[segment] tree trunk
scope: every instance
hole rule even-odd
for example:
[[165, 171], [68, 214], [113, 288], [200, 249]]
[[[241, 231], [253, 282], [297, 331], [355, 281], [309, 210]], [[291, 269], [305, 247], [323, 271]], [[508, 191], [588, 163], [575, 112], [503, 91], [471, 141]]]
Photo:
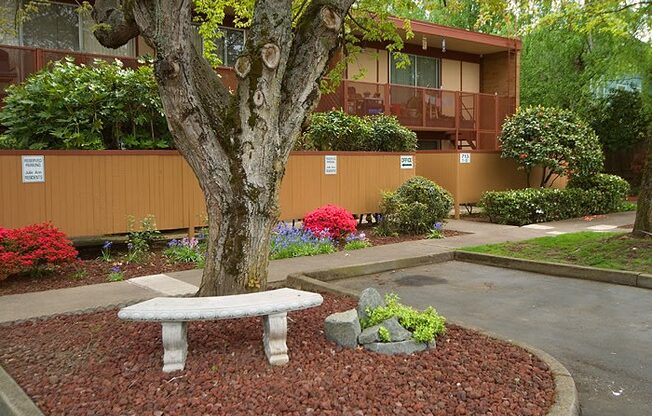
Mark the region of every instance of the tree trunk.
[[266, 289], [270, 233], [278, 217], [277, 196], [290, 152], [307, 116], [320, 99], [319, 82], [327, 69], [327, 63], [340, 45], [342, 23], [354, 0], [317, 0], [311, 2], [293, 25], [292, 0], [256, 0], [245, 49], [236, 62], [235, 71], [239, 79], [237, 93], [231, 94], [204, 58], [199, 55], [192, 43], [192, 0], [95, 0], [93, 16], [99, 24], [94, 33], [103, 46], [118, 47], [139, 34], [156, 50], [155, 73], [164, 110], [176, 146], [196, 175], [205, 197], [209, 218], [208, 253], [198, 296], [222, 295]]
[[647, 154], [640, 189], [638, 200], [636, 218], [633, 231], [633, 236], [652, 238], [652, 137], [648, 137], [647, 144]]

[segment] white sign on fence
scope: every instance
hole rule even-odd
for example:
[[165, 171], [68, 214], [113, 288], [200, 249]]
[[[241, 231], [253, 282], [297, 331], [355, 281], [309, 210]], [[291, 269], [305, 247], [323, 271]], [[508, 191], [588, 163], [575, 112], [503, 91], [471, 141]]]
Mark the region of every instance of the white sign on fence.
[[333, 175], [337, 174], [337, 156], [335, 155], [328, 155], [324, 156], [325, 165], [325, 169], [324, 173], [327, 175]]
[[471, 162], [471, 154], [469, 153], [460, 153], [460, 164], [470, 164]]
[[414, 167], [414, 157], [411, 155], [401, 155], [400, 158], [400, 168], [403, 169], [413, 169]]
[[44, 156], [41, 155], [37, 156], [22, 156], [22, 183], [34, 183], [45, 182], [45, 175]]

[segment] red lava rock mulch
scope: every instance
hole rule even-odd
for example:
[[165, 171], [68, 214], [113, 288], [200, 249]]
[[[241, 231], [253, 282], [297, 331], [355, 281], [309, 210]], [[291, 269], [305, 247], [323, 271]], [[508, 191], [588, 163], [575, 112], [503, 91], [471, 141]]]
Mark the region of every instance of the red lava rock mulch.
[[126, 322], [117, 319], [115, 310], [84, 315], [59, 316], [47, 320], [0, 327], [0, 362], [47, 415], [184, 415], [404, 415], [544, 415], [554, 399], [554, 381], [545, 364], [522, 349], [456, 326], [450, 326], [447, 333], [437, 338], [437, 349], [409, 356], [384, 356], [358, 349], [342, 349], [325, 339], [322, 332], [323, 320], [330, 313], [351, 308], [356, 304], [353, 299], [326, 295], [323, 306], [288, 314], [290, 363], [282, 367], [269, 367], [262, 349], [262, 326], [259, 318], [224, 321], [196, 322], [189, 325], [189, 350], [185, 371], [166, 374], [162, 372], [162, 350], [159, 324]]
[[[412, 241], [426, 239], [426, 234], [408, 235], [404, 234], [395, 236], [380, 236], [376, 234], [374, 228], [361, 226], [359, 227], [359, 231], [365, 232], [367, 239], [371, 242], [373, 246], [378, 246], [403, 242], [408, 241]], [[469, 233], [446, 229], [444, 229], [443, 233], [445, 237], [453, 237], [461, 235], [470, 234]]]
[[[110, 270], [113, 266], [113, 262], [107, 262], [100, 259], [82, 260], [76, 265], [65, 266], [49, 274], [37, 277], [32, 277], [25, 275], [14, 275], [0, 281], [0, 296], [7, 295], [57, 289], [101, 283], [107, 283]], [[195, 268], [194, 263], [181, 263], [177, 264], [169, 263], [165, 257], [156, 252], [151, 254], [148, 259], [138, 263], [124, 263], [120, 266], [125, 279], [135, 277], [177, 271], [187, 270]]]

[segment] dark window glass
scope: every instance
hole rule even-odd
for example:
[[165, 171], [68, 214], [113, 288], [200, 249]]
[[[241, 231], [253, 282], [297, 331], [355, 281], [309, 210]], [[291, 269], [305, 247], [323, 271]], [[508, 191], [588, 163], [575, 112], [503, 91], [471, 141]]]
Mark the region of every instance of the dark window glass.
[[32, 14], [27, 21], [23, 23], [23, 43], [27, 46], [55, 49], [73, 50], [77, 52], [80, 48], [79, 41], [79, 16], [74, 6], [54, 3], [50, 3]]

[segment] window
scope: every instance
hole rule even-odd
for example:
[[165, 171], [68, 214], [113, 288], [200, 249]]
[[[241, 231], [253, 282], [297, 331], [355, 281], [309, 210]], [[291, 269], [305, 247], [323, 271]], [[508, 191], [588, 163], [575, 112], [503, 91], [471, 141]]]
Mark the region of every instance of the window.
[[[243, 53], [245, 48], [246, 36], [245, 31], [241, 29], [228, 28], [224, 27], [220, 27], [220, 29], [223, 33], [222, 37], [216, 40], [217, 46], [217, 56], [221, 61], [223, 66], [233, 67], [239, 55]], [[203, 40], [196, 26], [192, 34], [192, 42], [200, 53], [203, 53]]]
[[[39, 7], [37, 11], [30, 14], [28, 19], [24, 22], [15, 31], [5, 33], [0, 39], [1, 43], [50, 49], [58, 49], [119, 56], [135, 56], [135, 40], [131, 40], [125, 45], [117, 49], [105, 48], [97, 40], [91, 31], [95, 23], [88, 12], [77, 12], [77, 5], [51, 2]], [[1, 15], [13, 17], [8, 21], [13, 21], [17, 8], [17, 2], [13, 0], [0, 0]]]
[[440, 88], [440, 59], [427, 57], [416, 55], [407, 55], [411, 64], [403, 68], [397, 68], [397, 61], [392, 54], [390, 65], [390, 80], [392, 84], [406, 85], [410, 85], [428, 88]]

